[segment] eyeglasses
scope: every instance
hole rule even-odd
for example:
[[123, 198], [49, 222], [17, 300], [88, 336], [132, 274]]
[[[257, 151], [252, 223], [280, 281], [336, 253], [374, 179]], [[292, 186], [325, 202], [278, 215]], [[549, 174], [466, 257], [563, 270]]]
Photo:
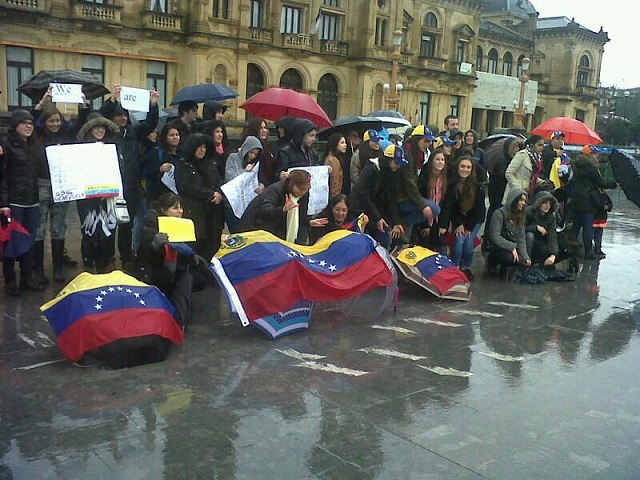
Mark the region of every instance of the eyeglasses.
[[18, 123], [22, 124], [29, 125], [33, 126], [34, 124], [35, 123], [31, 120], [25, 120]]

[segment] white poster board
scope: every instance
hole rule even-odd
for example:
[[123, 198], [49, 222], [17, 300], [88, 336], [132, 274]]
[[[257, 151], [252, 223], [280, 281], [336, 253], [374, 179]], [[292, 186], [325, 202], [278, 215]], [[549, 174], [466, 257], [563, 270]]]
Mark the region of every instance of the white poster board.
[[52, 91], [52, 102], [71, 103], [77, 103], [79, 104], [84, 102], [82, 95], [82, 85], [78, 84], [72, 84], [52, 83], [50, 84]]
[[259, 161], [250, 172], [245, 171], [220, 187], [232, 208], [234, 214], [237, 218], [241, 218], [248, 205], [257, 195], [255, 191], [259, 185], [258, 177], [259, 167]]
[[123, 195], [123, 190], [117, 150], [114, 144], [97, 143], [91, 143], [60, 145], [53, 145], [45, 148], [46, 156], [50, 171], [54, 203], [90, 198], [118, 197]]
[[175, 165], [172, 165], [170, 171], [164, 172], [161, 178], [161, 182], [170, 190], [174, 193], [178, 194], [175, 178]]
[[309, 196], [308, 215], [315, 215], [323, 210], [329, 204], [329, 168], [326, 164], [321, 166], [295, 167], [288, 170], [290, 172], [294, 170], [304, 170], [311, 174], [311, 188], [309, 192]]
[[123, 108], [132, 111], [148, 112], [150, 108], [150, 90], [122, 86], [120, 94], [120, 102]]

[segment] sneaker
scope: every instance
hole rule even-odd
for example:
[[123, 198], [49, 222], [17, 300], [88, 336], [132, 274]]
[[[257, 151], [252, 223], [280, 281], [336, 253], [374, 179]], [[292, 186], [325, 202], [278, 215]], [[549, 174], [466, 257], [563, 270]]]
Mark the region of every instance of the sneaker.
[[20, 295], [20, 293], [17, 285], [15, 281], [10, 281], [12, 282], [5, 283], [4, 286], [4, 290], [7, 295], [16, 297]]
[[470, 282], [474, 280], [475, 278], [475, 277], [471, 271], [470, 269], [463, 269], [463, 273], [465, 274], [467, 278]]

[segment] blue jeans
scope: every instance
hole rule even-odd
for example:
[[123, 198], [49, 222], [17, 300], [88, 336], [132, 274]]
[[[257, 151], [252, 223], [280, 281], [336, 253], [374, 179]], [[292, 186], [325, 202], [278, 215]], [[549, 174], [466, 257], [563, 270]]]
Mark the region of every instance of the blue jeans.
[[[16, 221], [22, 225], [26, 230], [34, 236], [38, 228], [40, 221], [40, 206], [28, 207], [17, 207], [10, 204], [12, 221]], [[31, 278], [32, 270], [32, 255], [31, 250], [17, 258], [20, 264], [21, 277], [21, 281], [27, 278]], [[3, 272], [5, 283], [16, 281], [15, 266], [15, 258], [4, 258], [2, 263], [3, 267]]]
[[584, 212], [582, 213], [575, 213], [574, 216], [572, 228], [572, 233], [577, 239], [581, 228], [582, 228], [582, 236], [584, 249], [586, 254], [592, 250], [593, 232], [594, 213], [590, 212]]
[[[410, 199], [406, 199], [397, 203], [398, 214], [400, 215], [400, 219], [407, 225], [407, 230], [405, 234], [410, 241], [414, 225], [426, 221], [421, 209]], [[437, 217], [440, 213], [440, 207], [435, 202], [423, 197], [424, 202], [431, 208], [433, 217]]]
[[474, 242], [483, 223], [477, 223], [474, 227], [470, 235], [469, 236], [459, 235], [454, 235], [454, 243], [451, 252], [451, 260], [455, 266], [461, 266], [462, 269], [470, 269], [473, 261], [474, 246]]

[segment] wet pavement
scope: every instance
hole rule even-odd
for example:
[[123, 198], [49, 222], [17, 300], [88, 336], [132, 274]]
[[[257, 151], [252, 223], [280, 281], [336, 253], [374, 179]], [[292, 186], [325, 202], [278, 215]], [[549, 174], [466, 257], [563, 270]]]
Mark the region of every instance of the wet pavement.
[[[328, 304], [316, 308], [310, 330], [271, 341], [254, 327], [245, 328], [231, 315], [217, 285], [195, 295], [195, 313], [182, 346], [174, 347], [166, 362], [127, 369], [79, 368], [65, 361], [23, 369], [44, 362], [61, 359], [50, 328], [37, 309], [58, 291], [51, 285], [44, 294], [24, 294], [18, 300], [0, 295], [0, 479], [505, 479], [640, 479], [640, 279], [640, 210], [614, 191], [615, 208], [604, 236], [605, 260], [585, 262], [575, 282], [520, 286], [481, 274], [483, 259], [477, 254], [473, 268], [477, 273], [470, 302], [439, 300], [414, 285], [402, 282], [398, 312], [388, 311], [378, 318], [345, 318]], [[77, 237], [69, 250], [77, 256]]]

